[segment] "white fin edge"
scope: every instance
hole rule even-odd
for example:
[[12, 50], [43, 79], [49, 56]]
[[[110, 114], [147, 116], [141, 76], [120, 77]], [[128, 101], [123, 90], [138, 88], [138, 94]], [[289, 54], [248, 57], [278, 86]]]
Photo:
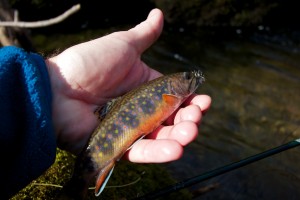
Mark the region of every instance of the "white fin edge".
[[111, 176], [115, 166], [113, 166], [110, 171], [108, 175], [105, 179], [105, 180], [101, 186], [97, 194], [96, 192], [95, 194], [97, 197], [101, 194], [105, 187], [110, 177]]
[[127, 151], [131, 149], [133, 146], [135, 144], [144, 138], [146, 135], [144, 135], [142, 136], [135, 141], [127, 150]]

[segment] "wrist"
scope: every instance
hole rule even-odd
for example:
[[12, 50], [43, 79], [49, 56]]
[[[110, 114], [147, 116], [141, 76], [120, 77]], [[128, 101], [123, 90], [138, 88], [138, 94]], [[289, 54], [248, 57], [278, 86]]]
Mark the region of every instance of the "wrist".
[[55, 57], [51, 58], [49, 58], [45, 60], [49, 76], [50, 86], [51, 84], [52, 98], [52, 113], [53, 125], [56, 137], [57, 139], [59, 136], [59, 132], [60, 134], [61, 130], [60, 126], [58, 122], [58, 118], [59, 118], [57, 105], [59, 104], [59, 99], [61, 98], [59, 94], [59, 90], [60, 80], [58, 79], [58, 75], [59, 71], [57, 66], [56, 64]]

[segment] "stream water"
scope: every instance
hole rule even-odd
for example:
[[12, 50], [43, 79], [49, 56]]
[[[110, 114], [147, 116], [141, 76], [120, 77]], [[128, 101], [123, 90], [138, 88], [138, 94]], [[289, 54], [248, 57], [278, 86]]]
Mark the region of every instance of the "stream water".
[[[143, 59], [152, 67], [166, 74], [178, 71], [190, 70], [194, 66], [201, 67], [207, 80], [196, 92], [210, 95], [213, 101], [211, 108], [203, 119], [198, 139], [186, 148], [183, 159], [165, 165], [177, 180], [183, 180], [280, 145], [300, 137], [300, 32], [284, 31], [256, 31], [246, 35], [240, 30], [230, 30], [188, 31], [180, 28], [180, 31], [165, 31], [158, 41], [144, 54]], [[211, 188], [194, 199], [298, 199], [300, 194], [300, 146], [260, 161], [193, 186], [191, 190], [196, 191], [202, 188]], [[64, 36], [64, 41], [71, 40], [70, 36]], [[90, 38], [82, 35], [80, 40], [86, 40]], [[55, 48], [59, 48], [58, 44], [54, 42]], [[55, 35], [53, 41], [59, 41]], [[90, 37], [95, 38], [95, 33]]]
[[[183, 159], [166, 165], [178, 180], [183, 180], [261, 152], [280, 145], [300, 137], [300, 53], [299, 32], [286, 31], [273, 33], [269, 31], [258, 31], [249, 35], [245, 35], [231, 32], [231, 37], [223, 37], [229, 32], [219, 32], [185, 34], [185, 32], [173, 34], [165, 34], [152, 48], [145, 57], [151, 65], [166, 73], [188, 69], [191, 65], [201, 66], [206, 77], [206, 81], [197, 92], [210, 95], [213, 101], [210, 111], [205, 115], [200, 130], [199, 136], [196, 141], [187, 147]], [[300, 194], [300, 156], [299, 158], [300, 148], [298, 147], [231, 172], [193, 186], [190, 190], [199, 191], [201, 195], [195, 199], [298, 199]], [[201, 187], [205, 191], [201, 193]]]

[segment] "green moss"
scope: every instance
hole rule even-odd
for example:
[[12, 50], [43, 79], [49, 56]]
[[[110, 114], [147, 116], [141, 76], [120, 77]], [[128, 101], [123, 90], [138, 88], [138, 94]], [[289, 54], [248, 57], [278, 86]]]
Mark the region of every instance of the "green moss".
[[[130, 199], [153, 191], [176, 182], [169, 174], [163, 166], [156, 164], [136, 164], [125, 161], [122, 161], [117, 164], [112, 176], [108, 183], [108, 187], [106, 188], [98, 199]], [[12, 198], [12, 200], [27, 199], [48, 199], [55, 199], [62, 189], [59, 187], [39, 185], [41, 183], [53, 184], [61, 186], [65, 184], [69, 179], [71, 175], [75, 159], [72, 155], [64, 151], [58, 149], [56, 161], [41, 177], [34, 181]], [[191, 195], [187, 190], [183, 190], [163, 199], [191, 199]], [[89, 190], [88, 199], [97, 199], [94, 195], [94, 190]]]
[[75, 158], [70, 154], [64, 151], [58, 149], [55, 163], [41, 176], [30, 184], [11, 199], [13, 200], [26, 199], [32, 199], [34, 196], [34, 199], [54, 199], [56, 195], [62, 189], [60, 188], [51, 186], [47, 186], [39, 185], [38, 184], [42, 183], [59, 185], [59, 186], [64, 184], [69, 178], [72, 172], [72, 170]]

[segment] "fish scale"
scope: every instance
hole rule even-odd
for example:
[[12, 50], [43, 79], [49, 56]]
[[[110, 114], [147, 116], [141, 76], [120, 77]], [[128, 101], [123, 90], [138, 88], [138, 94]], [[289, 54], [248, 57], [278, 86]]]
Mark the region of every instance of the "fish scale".
[[203, 74], [199, 71], [185, 72], [177, 73], [160, 77], [142, 85], [137, 88], [132, 90], [121, 97], [108, 104], [108, 110], [106, 116], [102, 113], [103, 119], [95, 130], [90, 139], [85, 150], [77, 158], [72, 178], [64, 188], [65, 193], [73, 199], [82, 199], [85, 197], [89, 183], [98, 175], [95, 192], [97, 196], [102, 192], [111, 174], [115, 164], [134, 143], [157, 128], [164, 121], [183, 103], [185, 99], [191, 95], [204, 80]]

